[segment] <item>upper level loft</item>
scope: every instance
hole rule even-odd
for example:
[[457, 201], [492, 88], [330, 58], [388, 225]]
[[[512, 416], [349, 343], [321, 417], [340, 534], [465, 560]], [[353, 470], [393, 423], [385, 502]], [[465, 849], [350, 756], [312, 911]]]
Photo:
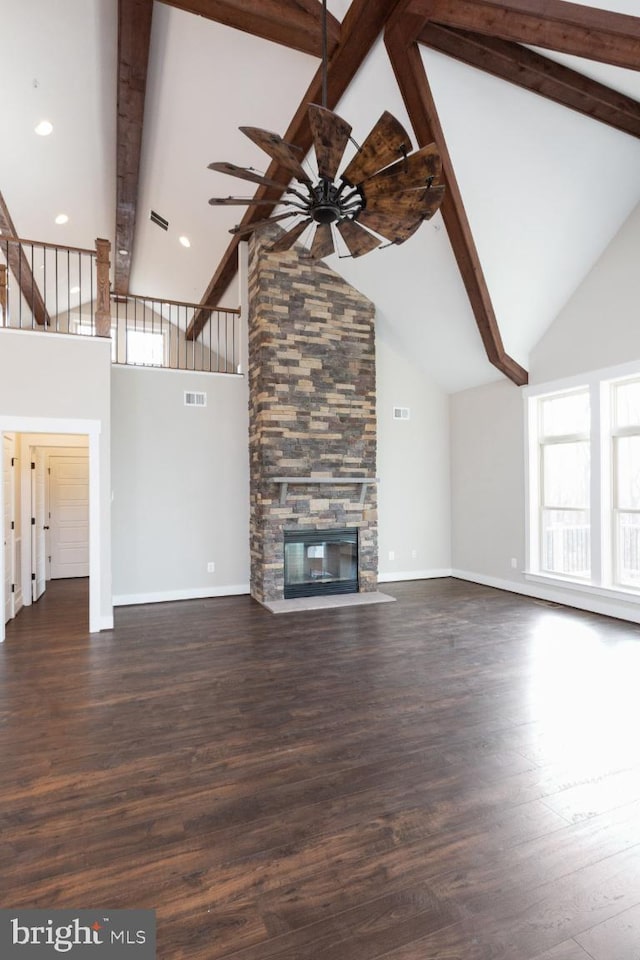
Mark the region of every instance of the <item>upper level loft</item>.
[[140, 295], [119, 296], [110, 292], [110, 241], [97, 240], [95, 249], [71, 248], [2, 235], [0, 239], [0, 328], [69, 335], [110, 337], [113, 363], [235, 375], [240, 372], [240, 310], [210, 307]]

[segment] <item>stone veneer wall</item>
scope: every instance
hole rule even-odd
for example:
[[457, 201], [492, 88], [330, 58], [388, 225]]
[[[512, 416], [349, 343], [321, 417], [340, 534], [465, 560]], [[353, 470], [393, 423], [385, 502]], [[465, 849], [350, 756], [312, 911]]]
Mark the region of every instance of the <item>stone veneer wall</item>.
[[289, 485], [286, 503], [280, 506], [280, 487], [270, 479], [277, 476], [376, 477], [376, 450], [374, 305], [321, 261], [306, 260], [297, 249], [278, 254], [267, 252], [270, 234], [260, 231], [251, 239], [249, 261], [250, 494], [251, 498], [251, 595], [259, 601], [283, 599], [284, 583], [283, 530], [355, 527], [359, 529], [359, 591], [377, 589], [377, 491], [374, 484], [368, 488], [364, 505], [360, 503], [360, 486], [344, 484]]

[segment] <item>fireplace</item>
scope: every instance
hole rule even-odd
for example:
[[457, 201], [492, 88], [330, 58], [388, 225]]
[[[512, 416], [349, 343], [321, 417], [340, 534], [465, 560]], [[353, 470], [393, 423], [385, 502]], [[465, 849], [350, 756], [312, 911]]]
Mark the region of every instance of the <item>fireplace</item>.
[[274, 234], [265, 228], [252, 234], [249, 254], [249, 418], [251, 595], [263, 604], [312, 595], [375, 592], [377, 588], [376, 400], [374, 305], [322, 261], [311, 260], [302, 250], [271, 251]]
[[298, 529], [284, 531], [284, 599], [358, 592], [358, 530], [345, 528], [338, 530]]

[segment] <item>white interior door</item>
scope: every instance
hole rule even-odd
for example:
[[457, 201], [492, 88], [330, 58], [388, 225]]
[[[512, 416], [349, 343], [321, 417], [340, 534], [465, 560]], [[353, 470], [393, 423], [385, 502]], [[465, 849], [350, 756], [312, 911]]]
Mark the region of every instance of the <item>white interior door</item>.
[[4, 555], [4, 622], [11, 620], [15, 616], [14, 603], [14, 598], [12, 586], [14, 582], [14, 541], [13, 518], [14, 493], [13, 482], [13, 468], [12, 464], [14, 443], [13, 439], [3, 435], [3, 468], [4, 496], [3, 501], [4, 525], [4, 541], [3, 545]]
[[49, 457], [49, 490], [51, 579], [89, 576], [89, 461], [87, 455], [69, 456], [53, 456]]
[[45, 471], [44, 454], [37, 448], [32, 451], [31, 470], [31, 503], [32, 507], [31, 518], [32, 544], [32, 601], [37, 601], [46, 589], [46, 545], [45, 538], [46, 532], [45, 487]]

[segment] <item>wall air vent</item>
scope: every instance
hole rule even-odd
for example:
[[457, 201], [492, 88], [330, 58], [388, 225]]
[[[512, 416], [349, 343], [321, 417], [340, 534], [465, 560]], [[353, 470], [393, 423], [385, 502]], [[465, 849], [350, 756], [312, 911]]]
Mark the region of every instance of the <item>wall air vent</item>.
[[410, 419], [410, 408], [402, 407], [393, 407], [393, 419], [396, 420], [405, 420], [405, 421]]
[[168, 230], [169, 222], [154, 210], [150, 210], [150, 220], [161, 228], [166, 231]]
[[184, 402], [186, 406], [206, 407], [207, 403], [207, 394], [203, 392], [195, 392], [185, 391], [184, 396]]

